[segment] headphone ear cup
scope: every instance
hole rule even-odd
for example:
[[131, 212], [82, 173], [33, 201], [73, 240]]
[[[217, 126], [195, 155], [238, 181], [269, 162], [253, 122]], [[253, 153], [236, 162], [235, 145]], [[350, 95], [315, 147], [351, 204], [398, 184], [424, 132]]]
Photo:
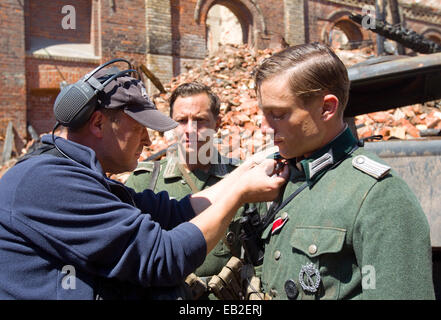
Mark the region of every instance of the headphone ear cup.
[[95, 110], [97, 105], [97, 98], [95, 95], [77, 114], [70, 122], [68, 126], [69, 128], [73, 128], [73, 129], [81, 127], [81, 126], [87, 122], [92, 114]]
[[94, 89], [87, 83], [80, 80], [76, 83], [63, 88], [57, 97], [54, 104], [54, 115], [57, 122], [64, 126], [69, 128], [78, 127], [86, 121], [93, 111], [96, 105], [97, 101]]
[[118, 61], [124, 61], [131, 65], [127, 60], [121, 59], [114, 59], [98, 67], [94, 70], [75, 83], [67, 86], [61, 90], [56, 99], [54, 105], [54, 115], [57, 123], [69, 128], [77, 128], [83, 125], [90, 117], [93, 112], [96, 108], [98, 99], [97, 96], [110, 82], [118, 77], [125, 75], [131, 72], [137, 72], [133, 68], [110, 75], [103, 83], [98, 79], [93, 77], [94, 74], [108, 65]]

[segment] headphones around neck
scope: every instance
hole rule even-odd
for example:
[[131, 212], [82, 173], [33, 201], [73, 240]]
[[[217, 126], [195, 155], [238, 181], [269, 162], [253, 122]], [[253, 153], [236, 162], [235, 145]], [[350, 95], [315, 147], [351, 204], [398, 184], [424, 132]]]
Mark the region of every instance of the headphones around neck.
[[[75, 83], [67, 86], [61, 90], [54, 103], [54, 115], [57, 122], [56, 127], [60, 125], [71, 128], [77, 128], [86, 123], [97, 106], [97, 96], [113, 79], [138, 71], [134, 69], [128, 60], [118, 58], [107, 62], [99, 66]], [[122, 71], [118, 71], [110, 76], [102, 83], [96, 78], [92, 76], [102, 69], [109, 65], [120, 61], [125, 62], [129, 65], [129, 69]]]

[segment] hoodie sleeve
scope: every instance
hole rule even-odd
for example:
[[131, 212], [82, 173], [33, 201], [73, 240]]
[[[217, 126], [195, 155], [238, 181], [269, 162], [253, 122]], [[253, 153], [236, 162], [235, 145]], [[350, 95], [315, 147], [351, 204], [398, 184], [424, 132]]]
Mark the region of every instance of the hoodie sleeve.
[[189, 199], [189, 195], [179, 201], [175, 199], [170, 199], [168, 192], [164, 191], [155, 194], [152, 190], [146, 190], [141, 193], [135, 193], [133, 189], [127, 188], [131, 193], [137, 207], [144, 213], [149, 213], [154, 221], [158, 222], [163, 228], [168, 230], [175, 227], [179, 224], [190, 220], [195, 217], [195, 213]]
[[[23, 175], [12, 200], [11, 221], [16, 231], [43, 252], [57, 258], [64, 263], [70, 263], [90, 273], [106, 277], [114, 277], [144, 286], [157, 286], [177, 284], [202, 263], [206, 254], [206, 243], [201, 231], [193, 224], [188, 222], [178, 223], [169, 217], [176, 215], [181, 216], [185, 203], [172, 202], [164, 195], [149, 195], [148, 198], [151, 203], [148, 207], [154, 211], [154, 217], [165, 216], [161, 224], [152, 219], [152, 215], [120, 201], [117, 197], [107, 190], [103, 177], [89, 169], [74, 165], [68, 159], [52, 158], [39, 164], [38, 168], [27, 168], [27, 172]], [[169, 225], [170, 229], [166, 231], [160, 224]]]

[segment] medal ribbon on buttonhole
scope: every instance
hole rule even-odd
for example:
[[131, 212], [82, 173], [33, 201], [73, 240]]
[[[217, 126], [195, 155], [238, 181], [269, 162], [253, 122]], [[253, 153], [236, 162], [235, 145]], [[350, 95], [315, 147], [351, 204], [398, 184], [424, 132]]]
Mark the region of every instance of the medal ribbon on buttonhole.
[[279, 217], [273, 222], [271, 231], [271, 235], [272, 235], [279, 231], [289, 219], [287, 212], [283, 212], [280, 217]]

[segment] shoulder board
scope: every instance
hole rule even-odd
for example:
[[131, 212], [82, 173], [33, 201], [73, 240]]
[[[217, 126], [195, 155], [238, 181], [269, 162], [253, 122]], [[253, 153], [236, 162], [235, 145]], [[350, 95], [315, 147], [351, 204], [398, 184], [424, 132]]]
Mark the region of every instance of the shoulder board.
[[153, 161], [150, 161], [146, 162], [139, 162], [137, 167], [134, 171], [135, 173], [142, 172], [152, 172], [154, 167], [154, 163]]
[[166, 164], [164, 170], [163, 177], [166, 179], [173, 178], [182, 177], [182, 173], [180, 171], [178, 167], [178, 161], [176, 158], [172, 157], [168, 157], [166, 161]]
[[389, 173], [391, 167], [388, 166], [380, 163], [371, 159], [364, 155], [357, 155], [352, 161], [352, 165], [359, 170], [373, 177], [378, 180], [382, 178]]

